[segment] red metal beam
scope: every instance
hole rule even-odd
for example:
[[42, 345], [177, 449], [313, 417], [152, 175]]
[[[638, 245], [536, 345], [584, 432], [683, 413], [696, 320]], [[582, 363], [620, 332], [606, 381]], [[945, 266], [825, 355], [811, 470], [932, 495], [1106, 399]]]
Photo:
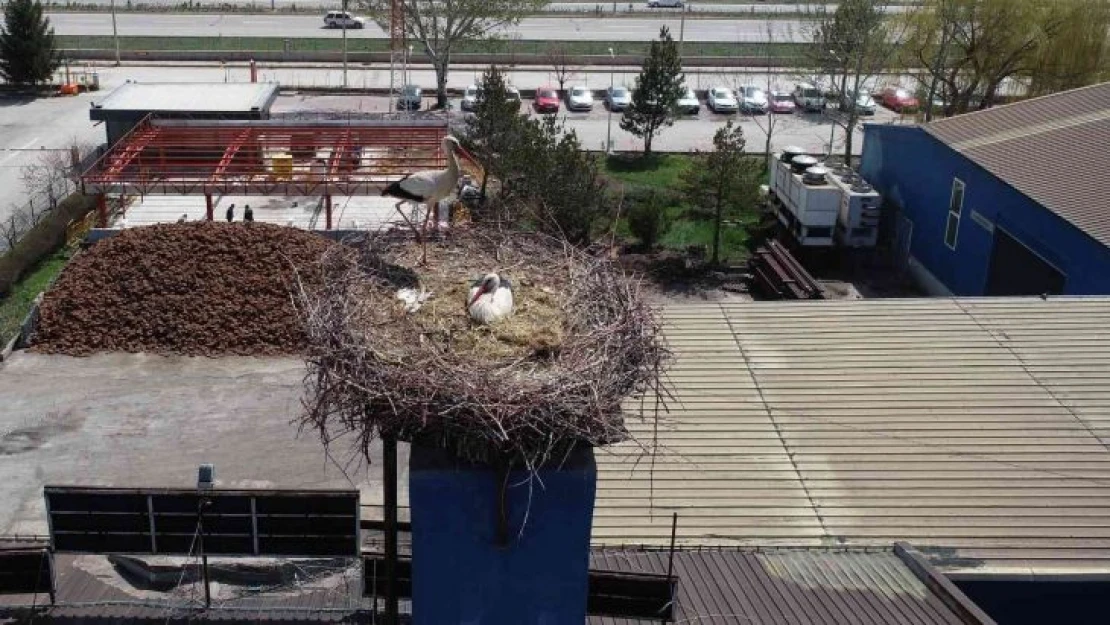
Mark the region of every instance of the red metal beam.
[[[446, 124], [430, 126], [361, 125], [295, 124], [181, 124], [144, 122], [145, 128], [133, 132], [119, 142], [82, 177], [90, 192], [191, 195], [203, 193], [313, 195], [326, 193], [350, 195], [375, 194], [385, 185], [415, 171], [444, 166], [444, 156], [437, 150], [447, 130]], [[294, 170], [280, 177], [267, 169], [262, 158], [244, 160], [242, 156], [247, 145], [261, 154], [264, 150], [289, 152], [294, 160]], [[312, 171], [311, 162], [317, 151], [331, 148], [332, 152], [325, 165], [326, 176]], [[353, 146], [359, 146], [365, 166], [346, 168], [340, 166]], [[141, 171], [127, 165], [136, 159], [143, 161]]]
[[233, 160], [242, 146], [251, 136], [249, 128], [241, 131], [235, 139], [228, 145], [215, 170], [210, 177], [209, 180], [214, 182], [222, 176]]

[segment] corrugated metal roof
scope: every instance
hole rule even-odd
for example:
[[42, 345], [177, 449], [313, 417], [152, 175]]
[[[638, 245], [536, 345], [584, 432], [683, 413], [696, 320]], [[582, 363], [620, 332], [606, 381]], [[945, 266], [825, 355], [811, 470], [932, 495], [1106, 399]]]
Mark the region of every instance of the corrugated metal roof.
[[[890, 550], [783, 549], [755, 550], [727, 550], [677, 551], [674, 558], [674, 574], [679, 578], [672, 622], [705, 625], [789, 625], [840, 625], [848, 622], [863, 625], [913, 625], [941, 624], [961, 625], [965, 623]], [[591, 564], [592, 568], [625, 572], [667, 574], [667, 551], [634, 550], [594, 551]], [[631, 625], [656, 621], [592, 616], [589, 620], [590, 625]]]
[[925, 130], [991, 172], [1005, 182], [1070, 222], [1100, 242], [1110, 245], [1110, 217], [1106, 215], [1107, 199], [1110, 194], [1110, 182], [1098, 170], [1099, 157], [1105, 156], [1110, 145], [1110, 82], [924, 124]]
[[[665, 545], [669, 540], [671, 511], [679, 511], [679, 543], [702, 545], [887, 545], [902, 539], [924, 550], [943, 570], [1036, 573], [1110, 571], [1110, 310], [1110, 298], [998, 298], [674, 305], [664, 310], [664, 333], [677, 358], [669, 376], [674, 396], [666, 425], [657, 433], [660, 450], [653, 461], [627, 444], [598, 455], [600, 477], [593, 535], [595, 543]], [[648, 425], [630, 421], [630, 427], [642, 441], [655, 435]]]

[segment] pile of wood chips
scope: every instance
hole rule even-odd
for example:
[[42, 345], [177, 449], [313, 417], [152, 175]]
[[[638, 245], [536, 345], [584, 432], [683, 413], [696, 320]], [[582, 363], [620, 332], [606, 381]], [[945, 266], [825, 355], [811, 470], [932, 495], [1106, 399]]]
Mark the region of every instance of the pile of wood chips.
[[309, 231], [261, 223], [194, 222], [133, 228], [94, 245], [71, 261], [42, 303], [34, 348], [41, 352], [81, 355], [104, 351], [168, 353], [195, 355], [268, 355], [296, 353], [304, 349], [307, 338], [292, 303], [291, 292], [298, 277], [308, 285], [320, 280], [318, 260], [333, 243]]

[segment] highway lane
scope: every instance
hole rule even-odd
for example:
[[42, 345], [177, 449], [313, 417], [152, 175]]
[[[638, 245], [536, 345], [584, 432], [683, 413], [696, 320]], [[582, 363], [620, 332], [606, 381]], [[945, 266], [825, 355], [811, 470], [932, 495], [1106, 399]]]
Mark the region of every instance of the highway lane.
[[[744, 13], [748, 12], [789, 14], [799, 12], [805, 4], [791, 3], [745, 2], [737, 3], [707, 3], [694, 1], [688, 4], [687, 10], [696, 13]], [[230, 2], [223, 0], [193, 0], [194, 4], [217, 7], [228, 4], [239, 7], [252, 7], [260, 9], [286, 9], [293, 6], [304, 8], [314, 7], [323, 10], [340, 8], [341, 2], [334, 0], [237, 0]], [[573, 11], [592, 12], [600, 8], [602, 17], [629, 13], [629, 2], [552, 2], [543, 9], [549, 12], [569, 12]], [[643, 0], [631, 3], [631, 12], [654, 14], [677, 13], [679, 9], [663, 8], [649, 8]], [[179, 4], [181, 0], [141, 0], [141, 4], [156, 6], [170, 6]], [[113, 0], [84, 0], [84, 4], [98, 5], [109, 7]], [[904, 5], [889, 5], [886, 10], [892, 12], [903, 12], [908, 8]], [[835, 4], [815, 5], [822, 6], [829, 10], [835, 9]]]
[[[153, 36], [162, 37], [185, 36], [261, 37], [309, 38], [314, 37], [341, 38], [341, 31], [323, 28], [322, 17], [309, 15], [205, 14], [157, 14], [121, 13], [116, 16], [120, 36]], [[611, 19], [552, 17], [531, 17], [503, 32], [508, 37], [533, 40], [647, 41], [657, 37], [660, 27], [667, 24], [676, 38], [679, 32], [679, 19], [673, 16], [654, 19]], [[736, 42], [766, 41], [768, 22], [761, 20], [699, 19], [685, 21], [685, 40], [695, 42], [715, 41]], [[111, 16], [106, 13], [52, 13], [48, 15], [58, 35], [112, 35]], [[786, 19], [771, 22], [775, 41], [805, 41], [803, 20]], [[346, 31], [349, 38], [386, 38], [385, 31], [369, 21], [365, 29]]]

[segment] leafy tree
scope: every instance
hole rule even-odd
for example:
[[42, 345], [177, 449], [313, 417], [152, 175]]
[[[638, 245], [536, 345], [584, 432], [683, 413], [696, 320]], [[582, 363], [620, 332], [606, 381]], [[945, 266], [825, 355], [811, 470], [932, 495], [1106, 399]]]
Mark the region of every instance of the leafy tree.
[[667, 211], [667, 206], [664, 198], [653, 189], [644, 195], [630, 194], [625, 198], [628, 206], [627, 218], [629, 229], [633, 235], [637, 237], [646, 249], [653, 249], [670, 228], [672, 221]]
[[485, 176], [481, 183], [481, 198], [485, 202], [489, 177], [506, 180], [511, 174], [513, 145], [521, 131], [519, 127], [522, 122], [519, 101], [509, 98], [508, 84], [503, 73], [496, 66], [492, 66], [483, 73], [478, 86], [480, 95], [473, 113], [465, 118], [461, 137], [467, 148], [483, 167]]
[[641, 73], [637, 78], [630, 106], [626, 109], [620, 122], [620, 128], [644, 140], [644, 154], [650, 154], [654, 137], [664, 128], [673, 125], [676, 116], [675, 105], [685, 90], [680, 54], [668, 28], [664, 25], [657, 40], [652, 41], [649, 55], [645, 58]]
[[583, 150], [577, 135], [552, 116], [530, 118], [519, 114], [519, 104], [508, 99], [504, 75], [496, 68], [490, 68], [483, 75], [480, 87], [482, 94], [475, 111], [464, 123], [463, 140], [489, 175], [498, 181], [496, 198], [491, 194], [492, 209], [510, 223], [535, 227], [543, 231], [561, 236], [574, 243], [589, 243], [595, 220], [605, 214], [609, 207], [596, 160]]
[[714, 222], [711, 264], [718, 264], [720, 257], [720, 244], [722, 223], [726, 215], [735, 214], [757, 205], [762, 162], [745, 154], [746, 141], [741, 127], [730, 120], [718, 130], [713, 138], [714, 150], [710, 152], [698, 152], [695, 156], [695, 164], [687, 170], [684, 179], [687, 194], [696, 205], [713, 210]]
[[[402, 0], [405, 35], [420, 46], [433, 65], [437, 80], [437, 106], [444, 109], [448, 103], [446, 84], [452, 55], [462, 42], [497, 38], [505, 27], [518, 24], [524, 17], [541, 9], [548, 4], [546, 0]], [[390, 32], [390, 18], [391, 0], [361, 0], [362, 5], [386, 32]]]
[[1057, 35], [1046, 40], [1032, 61], [1029, 73], [1030, 83], [1030, 95], [1042, 95], [1089, 85], [1110, 79], [1110, 3], [1105, 0], [1070, 0], [1066, 2], [1053, 3], [1053, 14], [1050, 19], [1059, 24]]
[[54, 33], [48, 19], [43, 14], [43, 8], [40, 0], [10, 0], [4, 9], [4, 23], [0, 30], [0, 73], [8, 82], [19, 85], [38, 85], [51, 79], [59, 64], [55, 48]]
[[[832, 91], [840, 97], [841, 105], [838, 116], [832, 121], [845, 129], [844, 162], [850, 162], [853, 144], [853, 133], [859, 121], [860, 115], [855, 105], [861, 93], [865, 93], [865, 85], [872, 77], [889, 68], [900, 37], [887, 26], [889, 22], [884, 14], [884, 2], [877, 0], [841, 0], [831, 12], [823, 4], [817, 9], [813, 37], [815, 45], [812, 49], [818, 66], [826, 69], [832, 81]], [[830, 146], [830, 155], [834, 149]]]
[[945, 114], [949, 116], [993, 105], [1002, 84], [1009, 78], [1032, 75], [1045, 49], [1054, 38], [1062, 35], [1066, 12], [1059, 7], [1065, 4], [1038, 0], [925, 0], [918, 9], [907, 14], [907, 46], [914, 61], [924, 67], [939, 89], [945, 104]]

